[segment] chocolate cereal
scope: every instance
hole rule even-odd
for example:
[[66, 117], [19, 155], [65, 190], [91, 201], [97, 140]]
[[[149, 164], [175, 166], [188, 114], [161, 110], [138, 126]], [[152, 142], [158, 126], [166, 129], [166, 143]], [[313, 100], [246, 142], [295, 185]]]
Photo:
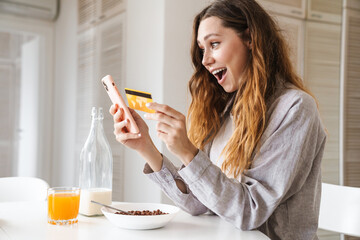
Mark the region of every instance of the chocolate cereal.
[[165, 215], [169, 213], [162, 212], [162, 211], [158, 209], [156, 210], [151, 211], [149, 210], [135, 211], [133, 210], [125, 212], [115, 212], [115, 214], [126, 215], [144, 216], [161, 215]]

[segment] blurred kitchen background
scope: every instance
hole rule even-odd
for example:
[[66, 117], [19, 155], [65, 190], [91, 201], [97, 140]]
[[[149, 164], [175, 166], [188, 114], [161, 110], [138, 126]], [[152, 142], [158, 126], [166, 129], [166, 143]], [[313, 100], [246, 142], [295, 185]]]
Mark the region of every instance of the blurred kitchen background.
[[[111, 74], [121, 90], [125, 87], [151, 92], [154, 100], [171, 106], [185, 114], [190, 101], [187, 89], [187, 83], [192, 73], [190, 46], [193, 16], [211, 1], [210, 0], [0, 0], [0, 177], [13, 176], [34, 176], [42, 178], [52, 186], [72, 186], [78, 184], [79, 154], [89, 132], [91, 120], [91, 106], [103, 107], [105, 112], [104, 126], [114, 156], [113, 200], [139, 202], [171, 202], [142, 172], [144, 162], [137, 154], [117, 143], [114, 138], [112, 119], [108, 112], [110, 101], [100, 83], [101, 77]], [[318, 99], [320, 111], [329, 134], [322, 167], [323, 182], [360, 187], [360, 0], [258, 0], [276, 18], [291, 49], [291, 58], [299, 73]], [[176, 164], [181, 165], [156, 137], [154, 123], [148, 122], [155, 143], [163, 153], [170, 156]], [[319, 233], [321, 239], [339, 239], [338, 235], [323, 231]]]

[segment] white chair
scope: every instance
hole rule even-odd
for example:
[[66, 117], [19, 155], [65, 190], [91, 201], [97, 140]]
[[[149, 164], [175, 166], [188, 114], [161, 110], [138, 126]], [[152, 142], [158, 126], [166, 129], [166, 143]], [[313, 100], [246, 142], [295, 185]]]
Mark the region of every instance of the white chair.
[[324, 183], [322, 183], [322, 192], [320, 208], [319, 223], [319, 228], [339, 233], [345, 234], [351, 236], [360, 237], [360, 188], [343, 186], [336, 185]]
[[42, 200], [46, 200], [47, 194], [47, 190], [49, 186], [47, 182], [39, 178], [31, 177], [5, 177], [0, 179], [0, 202], [13, 201], [29, 201]]

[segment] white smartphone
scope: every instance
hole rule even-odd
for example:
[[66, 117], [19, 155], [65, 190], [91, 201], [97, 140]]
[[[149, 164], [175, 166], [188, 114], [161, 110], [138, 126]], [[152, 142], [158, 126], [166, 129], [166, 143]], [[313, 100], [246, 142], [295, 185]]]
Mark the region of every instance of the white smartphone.
[[127, 128], [128, 132], [133, 133], [139, 133], [139, 129], [128, 108], [124, 100], [119, 92], [113, 79], [110, 75], [106, 76], [102, 78], [102, 83], [110, 98], [113, 104], [117, 104], [119, 107], [123, 109], [125, 117], [126, 120], [127, 118], [130, 124], [129, 128]]

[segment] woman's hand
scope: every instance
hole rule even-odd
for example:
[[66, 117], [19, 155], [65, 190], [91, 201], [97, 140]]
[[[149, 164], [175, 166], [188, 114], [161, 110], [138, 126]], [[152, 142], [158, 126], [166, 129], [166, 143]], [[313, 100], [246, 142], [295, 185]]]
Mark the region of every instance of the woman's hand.
[[[109, 112], [113, 115], [114, 125], [114, 133], [116, 140], [126, 146], [135, 150], [141, 150], [141, 148], [148, 132], [148, 127], [138, 114], [133, 110], [129, 109], [135, 121], [139, 128], [140, 133], [131, 133], [126, 130], [130, 128], [130, 124], [125, 118], [124, 110], [116, 105], [111, 105]], [[144, 133], [144, 137], [140, 136]]]
[[148, 103], [147, 107], [156, 111], [155, 113], [148, 113], [144, 115], [146, 119], [154, 120], [158, 121], [157, 128], [158, 137], [164, 142], [169, 150], [174, 154], [187, 166], [195, 156], [197, 154], [198, 150], [191, 142], [187, 136], [186, 125], [186, 119], [184, 115], [170, 107], [166, 105], [160, 104], [154, 102], [152, 103]]
[[139, 129], [140, 133], [131, 133], [127, 131], [130, 123], [125, 119], [125, 115], [123, 109], [119, 108], [117, 104], [110, 106], [109, 113], [113, 115], [114, 125], [114, 135], [116, 136], [116, 140], [126, 146], [137, 151], [148, 163], [153, 170], [154, 171], [160, 171], [162, 164], [162, 155], [157, 149], [152, 140], [149, 134], [149, 129], [145, 121], [141, 118], [137, 112], [129, 108], [130, 112], [132, 115]]

